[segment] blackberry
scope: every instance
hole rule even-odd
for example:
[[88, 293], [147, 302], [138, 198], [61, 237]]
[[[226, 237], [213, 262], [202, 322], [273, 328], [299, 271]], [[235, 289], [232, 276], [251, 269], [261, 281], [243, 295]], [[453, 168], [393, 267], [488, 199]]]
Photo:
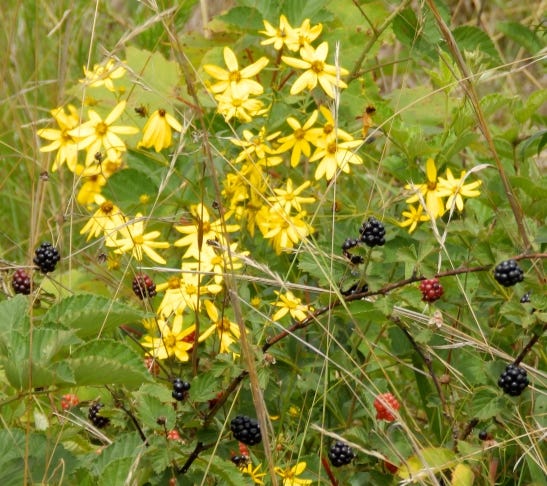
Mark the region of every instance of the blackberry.
[[385, 229], [382, 223], [373, 217], [369, 217], [368, 221], [363, 223], [360, 229], [361, 241], [370, 247], [379, 246], [383, 246], [385, 243]]
[[520, 282], [524, 279], [524, 273], [518, 265], [516, 261], [511, 259], [502, 262], [495, 267], [494, 272], [494, 277], [498, 283], [506, 287], [512, 286]]
[[488, 434], [486, 430], [481, 430], [478, 435], [478, 438], [482, 441], [483, 441], [487, 440], [488, 436]]
[[54, 271], [57, 263], [60, 259], [60, 255], [58, 251], [52, 244], [48, 242], [43, 242], [35, 251], [35, 256], [33, 262], [38, 266], [42, 273], [48, 273]]
[[246, 455], [244, 454], [242, 455], [236, 455], [231, 458], [231, 461], [239, 468], [244, 468], [250, 462], [250, 458]]
[[13, 289], [16, 294], [21, 294], [28, 295], [31, 291], [31, 287], [32, 283], [30, 277], [24, 269], [17, 269], [14, 273], [12, 279], [12, 283]]
[[95, 403], [90, 406], [88, 413], [88, 417], [95, 427], [100, 428], [104, 428], [110, 423], [110, 419], [106, 417], [99, 415], [99, 411], [104, 405], [100, 403]]
[[442, 286], [437, 278], [428, 279], [421, 281], [419, 287], [422, 294], [422, 301], [427, 302], [433, 302], [439, 299], [443, 295], [444, 291]]
[[527, 372], [522, 368], [513, 364], [509, 364], [499, 378], [498, 385], [503, 391], [511, 396], [519, 396], [529, 384], [529, 381], [527, 377]]
[[530, 299], [531, 292], [527, 292], [521, 297], [520, 302], [521, 303], [523, 304], [527, 303], [531, 303], [531, 297]]
[[342, 250], [345, 251], [346, 251], [357, 246], [359, 242], [358, 241], [357, 239], [351, 238], [347, 238], [342, 245]]
[[191, 387], [190, 383], [183, 381], [179, 378], [175, 378], [173, 381], [173, 386], [172, 397], [178, 401], [182, 401], [186, 398], [187, 394]]
[[246, 416], [237, 416], [231, 421], [230, 428], [235, 438], [236, 439], [246, 445], [251, 446], [260, 443], [262, 439], [261, 434], [260, 427], [256, 419], [250, 418]]
[[148, 275], [144, 274], [137, 274], [134, 278], [132, 284], [132, 289], [136, 296], [142, 300], [146, 297], [153, 297], [157, 294], [156, 290], [156, 286], [152, 280]]
[[356, 456], [351, 447], [341, 441], [336, 441], [331, 447], [328, 454], [329, 459], [331, 463], [334, 467], [340, 467], [349, 464]]

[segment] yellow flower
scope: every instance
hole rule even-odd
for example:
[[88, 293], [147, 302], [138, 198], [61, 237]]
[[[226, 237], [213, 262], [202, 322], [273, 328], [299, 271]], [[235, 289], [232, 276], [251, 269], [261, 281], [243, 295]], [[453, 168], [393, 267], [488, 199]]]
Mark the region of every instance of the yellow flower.
[[90, 208], [95, 202], [96, 197], [100, 194], [102, 189], [106, 184], [107, 179], [101, 174], [95, 174], [88, 177], [82, 185], [77, 195], [77, 202], [81, 205]]
[[113, 243], [116, 238], [118, 232], [126, 232], [125, 226], [126, 218], [122, 211], [110, 201], [99, 195], [95, 195], [95, 203], [100, 206], [82, 229], [79, 234], [88, 234], [86, 241], [97, 237], [102, 233], [109, 242]]
[[136, 216], [134, 223], [127, 225], [124, 238], [118, 239], [112, 242], [107, 242], [107, 246], [118, 246], [114, 253], [121, 254], [131, 252], [132, 256], [138, 261], [142, 261], [144, 252], [150, 259], [159, 264], [165, 264], [166, 260], [153, 249], [158, 248], [169, 248], [169, 243], [153, 241], [160, 236], [160, 231], [154, 231], [145, 234], [144, 219], [139, 212]]
[[193, 341], [192, 336], [195, 332], [195, 323], [183, 330], [183, 317], [180, 312], [174, 316], [172, 327], [169, 326], [166, 320], [159, 318], [156, 321], [160, 336], [156, 337], [146, 335], [141, 343], [144, 348], [152, 348], [152, 356], [157, 359], [163, 360], [173, 356], [182, 362], [186, 362], [190, 359], [188, 353], [193, 347]]
[[304, 210], [295, 216], [291, 216], [277, 206], [271, 208], [265, 220], [258, 222], [259, 227], [265, 239], [271, 239], [271, 243], [275, 251], [278, 256], [284, 250], [290, 249], [303, 240], [315, 230], [304, 220], [307, 214]]
[[322, 128], [311, 128], [309, 131], [309, 140], [316, 146], [324, 142], [318, 142], [330, 139], [335, 135], [339, 140], [346, 141], [351, 141], [355, 139], [347, 132], [336, 126], [336, 122], [333, 114], [327, 106], [323, 105], [318, 108], [325, 119], [325, 123]]
[[292, 467], [284, 470], [279, 467], [275, 467], [275, 472], [283, 478], [283, 486], [303, 486], [312, 484], [312, 480], [303, 479], [295, 477], [303, 473], [307, 466], [306, 462], [303, 461]]
[[412, 233], [420, 222], [428, 221], [430, 219], [428, 215], [423, 213], [423, 205], [418, 205], [417, 207], [413, 205], [408, 205], [408, 211], [403, 211], [402, 215], [408, 219], [398, 224], [402, 227], [406, 227], [409, 226], [409, 233]]
[[482, 184], [482, 181], [476, 181], [468, 184], [464, 184], [466, 178], [465, 176], [466, 172], [462, 171], [459, 179], [455, 179], [450, 169], [446, 169], [446, 179], [439, 177], [438, 180], [438, 194], [444, 197], [448, 196], [446, 203], [446, 208], [452, 208], [454, 204], [460, 212], [463, 211], [464, 207], [463, 197], [471, 198], [480, 196], [480, 190], [476, 189]]
[[420, 201], [420, 196], [425, 202], [426, 208], [428, 215], [434, 219], [440, 217], [444, 214], [445, 210], [444, 204], [442, 198], [443, 192], [441, 192], [438, 186], [437, 175], [437, 169], [433, 159], [429, 158], [426, 162], [426, 172], [427, 182], [422, 184], [408, 184], [404, 187], [413, 191], [414, 195], [405, 200], [410, 204], [415, 203]]
[[260, 472], [262, 465], [263, 464], [259, 464], [254, 470], [250, 462], [239, 467], [240, 471], [241, 471], [245, 474], [249, 475], [253, 481], [254, 484], [264, 485], [262, 479], [265, 475], [266, 477], [266, 473]]
[[277, 153], [282, 153], [292, 148], [291, 159], [291, 165], [294, 169], [300, 162], [301, 156], [303, 154], [307, 157], [309, 157], [311, 153], [311, 147], [310, 143], [316, 144], [319, 138], [317, 131], [312, 131], [312, 127], [316, 121], [318, 116], [318, 111], [314, 110], [309, 119], [301, 126], [299, 122], [293, 117], [289, 117], [286, 121], [293, 130], [293, 134], [281, 138], [277, 141], [282, 144], [277, 150]]
[[272, 317], [273, 322], [281, 319], [290, 312], [291, 317], [297, 321], [301, 321], [305, 319], [313, 309], [309, 306], [301, 304], [301, 299], [294, 296], [294, 294], [290, 291], [286, 291], [284, 295], [277, 291], [273, 291], [278, 296], [279, 300], [272, 305], [279, 307], [279, 308]]
[[69, 133], [69, 131], [79, 125], [79, 116], [76, 108], [72, 105], [68, 105], [68, 115], [62, 106], [51, 110], [50, 112], [60, 128], [58, 129], [41, 129], [36, 132], [39, 136], [52, 142], [50, 144], [40, 148], [40, 152], [48, 152], [57, 150], [56, 158], [52, 167], [54, 173], [65, 161], [70, 171], [75, 172], [77, 163], [77, 157], [78, 147], [74, 138]]
[[340, 170], [345, 173], [350, 173], [350, 168], [349, 164], [363, 164], [362, 158], [350, 150], [363, 144], [360, 140], [337, 142], [333, 136], [320, 140], [318, 143], [317, 149], [310, 159], [310, 162], [320, 161], [315, 172], [315, 179], [318, 180], [325, 177], [328, 182], [333, 178], [337, 171]]
[[308, 46], [319, 36], [322, 30], [322, 24], [318, 24], [311, 27], [310, 23], [310, 19], [305, 19], [300, 27], [295, 28], [294, 31], [296, 35], [292, 35], [288, 37], [285, 43], [291, 51], [297, 51], [301, 48]]
[[243, 149], [235, 160], [236, 163], [243, 161], [253, 162], [271, 166], [276, 165], [282, 162], [282, 157], [271, 157], [270, 154], [275, 154], [278, 152], [270, 147], [270, 143], [278, 137], [281, 132], [279, 131], [266, 135], [266, 128], [263, 126], [255, 136], [250, 130], [243, 130], [242, 139], [232, 138], [230, 140], [233, 144]]
[[68, 132], [72, 136], [78, 138], [78, 149], [87, 149], [86, 165], [90, 165], [95, 159], [95, 155], [100, 152], [103, 147], [106, 151], [108, 160], [117, 160], [122, 152], [126, 151], [126, 145], [117, 134], [133, 134], [138, 132], [137, 127], [123, 126], [113, 126], [113, 124], [122, 114], [126, 106], [126, 101], [121, 101], [104, 120], [93, 110], [88, 111], [89, 121], [86, 122]]
[[110, 59], [104, 64], [95, 64], [93, 70], [88, 70], [85, 66], [83, 67], [85, 78], [79, 81], [89, 86], [94, 87], [105, 86], [110, 91], [114, 92], [115, 90], [113, 80], [122, 78], [125, 75], [126, 71], [122, 64], [116, 65], [114, 59]]
[[[219, 353], [229, 353], [233, 351], [230, 348], [232, 344], [240, 339], [240, 332], [238, 324], [230, 321], [227, 317], [221, 315], [215, 305], [210, 300], [205, 300], [204, 304], [207, 314], [212, 322], [214, 324], [210, 327], [200, 336], [200, 340], [208, 337], [216, 330], [218, 336], [220, 340], [220, 346]], [[234, 359], [237, 355], [233, 352]]]
[[240, 93], [234, 94], [231, 89], [228, 89], [221, 94], [215, 95], [215, 99], [218, 101], [217, 112], [223, 116], [226, 122], [234, 118], [246, 123], [252, 121], [253, 117], [264, 115], [268, 110], [264, 108], [263, 102], [257, 99], [250, 98], [248, 93]]
[[210, 86], [210, 90], [214, 93], [220, 93], [224, 92], [228, 89], [239, 97], [248, 94], [257, 95], [263, 93], [264, 90], [261, 84], [254, 80], [250, 79], [258, 74], [269, 62], [266, 57], [262, 57], [252, 64], [240, 70], [236, 55], [230, 47], [224, 47], [223, 55], [227, 70], [215, 65], [210, 64], [206, 64], [202, 67], [209, 75], [219, 81]]
[[268, 37], [268, 39], [261, 41], [261, 45], [268, 45], [273, 44], [274, 49], [281, 50], [283, 46], [289, 43], [294, 46], [295, 44], [298, 45], [298, 39], [297, 32], [290, 25], [285, 15], [281, 15], [278, 28], [273, 27], [267, 20], [262, 20], [265, 27], [265, 31], [258, 31]]
[[156, 152], [160, 152], [162, 149], [167, 148], [172, 144], [172, 129], [180, 133], [183, 130], [181, 124], [171, 115], [163, 109], [160, 109], [153, 112], [147, 121], [143, 129], [143, 137], [137, 146], [140, 147], [149, 148], [154, 147]]
[[348, 87], [344, 82], [337, 78], [337, 72], [340, 76], [349, 74], [348, 70], [331, 65], [325, 63], [328, 53], [328, 42], [322, 42], [315, 51], [309, 44], [301, 48], [300, 53], [301, 59], [286, 56], [282, 56], [282, 60], [288, 65], [295, 68], [306, 70], [296, 80], [290, 90], [291, 95], [297, 94], [306, 89], [310, 90], [316, 87], [318, 82], [327, 95], [334, 99], [334, 87], [343, 88]]
[[293, 190], [293, 184], [291, 179], [289, 178], [286, 185], [286, 190], [279, 188], [274, 189], [276, 196], [269, 197], [268, 200], [282, 207], [285, 212], [289, 215], [292, 208], [299, 212], [302, 211], [301, 204], [314, 203], [316, 198], [312, 197], [303, 197], [298, 195], [312, 184], [310, 181], [306, 181], [297, 188]]

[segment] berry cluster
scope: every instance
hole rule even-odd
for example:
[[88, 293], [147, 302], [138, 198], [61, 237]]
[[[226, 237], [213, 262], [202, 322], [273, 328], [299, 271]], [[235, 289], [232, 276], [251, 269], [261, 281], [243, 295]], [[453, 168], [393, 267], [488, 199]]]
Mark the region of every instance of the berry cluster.
[[66, 394], [62, 396], [61, 402], [61, 406], [63, 410], [67, 410], [79, 404], [79, 400], [77, 396], [74, 394]]
[[391, 393], [384, 393], [376, 397], [373, 404], [377, 412], [376, 418], [379, 420], [385, 420], [391, 422], [395, 420], [395, 416], [392, 412], [392, 410], [397, 410], [401, 407], [398, 401]]
[[142, 300], [147, 297], [153, 297], [157, 294], [156, 290], [156, 286], [152, 280], [148, 275], [144, 274], [137, 274], [134, 278], [132, 283], [132, 287], [133, 291], [138, 298]]
[[95, 427], [100, 428], [104, 428], [110, 423], [110, 419], [106, 417], [99, 415], [99, 411], [104, 405], [100, 403], [95, 403], [90, 406], [88, 413], [88, 417]]
[[331, 447], [328, 454], [329, 459], [331, 463], [334, 467], [340, 467], [349, 464], [356, 457], [355, 454], [350, 446], [341, 441], [336, 441]]
[[503, 391], [511, 396], [519, 396], [529, 384], [526, 370], [514, 364], [509, 364], [499, 378], [498, 385]]
[[186, 398], [187, 394], [191, 387], [190, 383], [183, 381], [179, 378], [175, 378], [173, 381], [173, 386], [172, 397], [178, 401], [182, 401]]
[[518, 265], [516, 261], [511, 259], [502, 262], [495, 267], [494, 272], [494, 277], [498, 283], [506, 287], [514, 286], [516, 284], [520, 282], [524, 279], [524, 273]]
[[364, 263], [363, 257], [359, 255], [353, 255], [347, 250], [349, 250], [357, 246], [359, 242], [357, 239], [351, 238], [347, 238], [342, 245], [342, 249], [344, 256], [350, 260], [352, 264], [356, 265]]
[[373, 217], [369, 217], [367, 221], [363, 223], [359, 231], [361, 235], [360, 240], [368, 246], [370, 247], [379, 246], [383, 246], [385, 243], [385, 229], [383, 225], [380, 221]]
[[17, 269], [14, 273], [12, 279], [12, 283], [13, 289], [16, 294], [22, 294], [26, 295], [30, 294], [31, 290], [31, 286], [32, 282], [27, 272], [23, 269]]
[[60, 259], [60, 255], [58, 251], [52, 244], [48, 242], [43, 242], [35, 251], [35, 256], [33, 260], [34, 264], [38, 266], [42, 273], [48, 273], [54, 271], [57, 263]]
[[167, 439], [170, 440], [181, 440], [181, 437], [179, 433], [176, 429], [171, 429], [173, 430], [168, 431], [167, 435]]
[[235, 438], [244, 444], [251, 446], [260, 443], [262, 439], [261, 434], [260, 427], [256, 419], [253, 419], [246, 416], [237, 416], [231, 421], [230, 428]]
[[422, 293], [422, 301], [427, 302], [433, 302], [439, 299], [443, 295], [444, 291], [443, 287], [440, 283], [438, 278], [434, 278], [430, 279], [427, 279], [420, 282], [419, 288]]

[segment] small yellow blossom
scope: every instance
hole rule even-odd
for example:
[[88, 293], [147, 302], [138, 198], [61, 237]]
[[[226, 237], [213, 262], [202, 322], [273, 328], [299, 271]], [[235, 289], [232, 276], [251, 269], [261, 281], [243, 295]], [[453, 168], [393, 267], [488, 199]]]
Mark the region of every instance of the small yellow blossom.
[[448, 196], [446, 203], [446, 209], [452, 208], [454, 204], [460, 212], [463, 211], [464, 207], [463, 197], [471, 198], [480, 196], [480, 190], [477, 189], [482, 183], [482, 181], [476, 181], [466, 184], [464, 184], [466, 178], [465, 176], [466, 172], [462, 171], [459, 179], [455, 179], [449, 167], [446, 171], [446, 179], [439, 177], [438, 180], [438, 194], [444, 197]]
[[126, 74], [126, 70], [121, 63], [116, 64], [115, 59], [110, 59], [104, 64], [95, 64], [92, 70], [88, 70], [85, 66], [83, 67], [85, 78], [79, 81], [89, 86], [94, 87], [105, 86], [110, 91], [115, 92], [116, 90], [113, 83], [113, 80], [122, 78]]
[[269, 197], [268, 200], [273, 202], [278, 205], [280, 205], [287, 214], [290, 214], [292, 207], [298, 212], [302, 211], [301, 204], [306, 204], [315, 202], [315, 197], [305, 197], [299, 195], [312, 184], [309, 180], [305, 182], [295, 189], [293, 189], [293, 182], [289, 177], [286, 184], [286, 189], [276, 188], [274, 190], [276, 196]]
[[106, 184], [107, 179], [101, 174], [95, 174], [85, 178], [87, 179], [85, 181], [82, 185], [78, 192], [77, 197], [77, 202], [81, 205], [86, 207], [91, 208], [95, 201], [97, 196], [101, 194], [101, 190]]
[[228, 47], [224, 47], [223, 55], [227, 70], [215, 65], [210, 64], [206, 64], [202, 67], [209, 75], [218, 81], [210, 86], [210, 90], [214, 93], [222, 93], [229, 89], [239, 97], [248, 94], [257, 95], [263, 93], [264, 89], [261, 84], [254, 80], [250, 79], [258, 74], [269, 62], [266, 57], [262, 57], [252, 64], [240, 70], [237, 58], [233, 50]]
[[303, 126], [293, 117], [288, 117], [286, 121], [293, 130], [293, 134], [281, 138], [277, 141], [282, 145], [277, 149], [277, 153], [282, 153], [292, 148], [291, 159], [291, 165], [293, 168], [298, 166], [302, 154], [309, 158], [311, 151], [311, 147], [310, 143], [317, 144], [319, 137], [316, 131], [312, 131], [312, 128], [318, 117], [318, 111], [314, 110], [309, 119], [305, 122]]
[[113, 243], [117, 236], [118, 232], [125, 232], [126, 217], [121, 210], [110, 201], [99, 195], [95, 195], [95, 203], [100, 206], [82, 229], [79, 234], [88, 234], [86, 241], [97, 237], [102, 233], [109, 243]]
[[283, 62], [292, 67], [306, 70], [296, 80], [291, 87], [290, 94], [294, 95], [299, 93], [305, 89], [311, 90], [316, 87], [318, 83], [329, 97], [334, 98], [335, 96], [334, 88], [346, 88], [347, 84], [336, 77], [349, 74], [345, 68], [340, 68], [325, 63], [328, 53], [328, 42], [323, 42], [315, 49], [309, 45], [302, 47], [300, 51], [301, 59], [286, 56], [282, 56]]
[[250, 476], [254, 484], [263, 485], [265, 484], [262, 480], [263, 477], [266, 476], [266, 473], [261, 471], [262, 464], [260, 464], [254, 469], [250, 462], [238, 468], [245, 474]]
[[212, 325], [199, 337], [205, 339], [211, 335], [215, 330], [220, 340], [220, 346], [219, 352], [220, 354], [233, 352], [234, 358], [238, 355], [232, 351], [231, 346], [234, 343], [239, 341], [241, 335], [238, 324], [231, 321], [225, 316], [220, 314], [215, 305], [210, 300], [205, 300], [204, 304], [207, 314], [212, 322]]
[[428, 215], [423, 213], [423, 207], [421, 204], [417, 206], [411, 205], [408, 206], [408, 211], [402, 211], [402, 216], [408, 219], [398, 224], [402, 227], [409, 227], [409, 233], [412, 233], [420, 222], [428, 221], [430, 218]]
[[88, 110], [88, 121], [73, 129], [67, 132], [78, 140], [78, 149], [87, 149], [86, 165], [90, 165], [95, 159], [96, 154], [101, 152], [103, 146], [107, 154], [108, 159], [113, 160], [117, 160], [122, 152], [126, 151], [126, 145], [117, 134], [133, 134], [138, 132], [137, 127], [125, 126], [114, 126], [113, 124], [121, 115], [125, 109], [126, 105], [126, 101], [121, 101], [116, 106], [104, 120], [93, 110]]
[[318, 108], [325, 121], [323, 127], [311, 128], [309, 130], [309, 139], [314, 146], [324, 145], [326, 139], [331, 140], [335, 135], [339, 141], [353, 141], [354, 139], [349, 133], [337, 127], [337, 124], [333, 114], [327, 106], [323, 105]]
[[285, 43], [291, 51], [297, 51], [303, 47], [310, 46], [313, 41], [321, 34], [322, 28], [322, 24], [317, 24], [312, 27], [310, 23], [310, 19], [305, 19], [300, 27], [295, 28], [294, 31], [296, 35], [292, 35], [288, 37]]
[[437, 169], [433, 159], [429, 158], [426, 162], [426, 172], [427, 182], [422, 184], [409, 184], [405, 185], [405, 189], [411, 190], [415, 193], [405, 201], [410, 204], [420, 201], [421, 196], [425, 202], [426, 208], [428, 215], [434, 219], [442, 216], [446, 210], [442, 198], [444, 192], [441, 192], [438, 186]]
[[349, 164], [363, 164], [362, 158], [351, 150], [356, 148], [363, 143], [359, 140], [337, 142], [333, 136], [320, 140], [316, 150], [310, 159], [311, 162], [320, 160], [315, 172], [315, 179], [318, 180], [325, 177], [327, 181], [331, 180], [339, 170], [345, 173], [350, 173], [350, 168]]
[[126, 236], [111, 242], [107, 242], [107, 246], [117, 246], [115, 253], [122, 254], [130, 252], [137, 261], [142, 261], [145, 253], [150, 259], [159, 264], [166, 265], [166, 260], [153, 249], [158, 248], [164, 249], [170, 246], [168, 242], [155, 241], [160, 235], [160, 231], [153, 231], [145, 234], [144, 218], [138, 213], [133, 223], [127, 225], [125, 232]]
[[265, 30], [258, 33], [264, 34], [268, 39], [261, 41], [261, 45], [268, 45], [273, 44], [274, 49], [281, 50], [283, 46], [289, 43], [293, 45], [298, 43], [298, 36], [296, 31], [290, 25], [285, 15], [280, 15], [279, 26], [276, 28], [271, 25], [267, 20], [263, 20]]
[[272, 305], [279, 307], [272, 317], [273, 322], [281, 319], [290, 312], [291, 317], [297, 321], [301, 321], [308, 317], [313, 308], [303, 304], [300, 298], [295, 297], [291, 291], [287, 291], [283, 294], [277, 290], [273, 292], [278, 296], [279, 300]]
[[307, 213], [303, 210], [295, 216], [291, 216], [284, 211], [282, 207], [276, 206], [270, 209], [266, 218], [258, 222], [259, 227], [265, 239], [271, 239], [271, 243], [278, 256], [282, 251], [290, 249], [315, 231], [305, 220]]
[[41, 137], [51, 142], [50, 144], [40, 148], [40, 152], [48, 152], [58, 150], [52, 168], [54, 173], [62, 164], [66, 162], [68, 168], [74, 173], [76, 169], [78, 148], [75, 138], [68, 133], [79, 124], [79, 116], [76, 108], [72, 105], [68, 105], [68, 115], [62, 106], [49, 111], [58, 124], [59, 129], [53, 129], [47, 128], [38, 130], [37, 134]]
[[272, 166], [277, 165], [282, 162], [282, 157], [273, 157], [270, 155], [278, 152], [271, 147], [271, 143], [278, 137], [281, 132], [279, 131], [266, 135], [266, 127], [262, 127], [259, 131], [257, 135], [253, 134], [250, 130], [243, 130], [242, 139], [234, 138], [229, 139], [233, 144], [243, 149], [235, 160], [235, 163], [245, 161], [257, 163], [268, 161], [262, 164]]
[[312, 484], [312, 480], [303, 479], [295, 477], [303, 473], [307, 466], [306, 462], [302, 461], [296, 465], [291, 468], [283, 469], [279, 467], [275, 467], [275, 472], [283, 478], [283, 486], [304, 486]]
[[152, 349], [151, 354], [155, 359], [163, 360], [173, 356], [182, 362], [186, 362], [190, 359], [188, 353], [193, 347], [193, 339], [190, 338], [195, 334], [195, 323], [183, 330], [183, 316], [181, 313], [174, 315], [172, 327], [165, 320], [160, 318], [156, 319], [157, 326], [160, 336], [156, 337], [150, 335], [146, 335], [141, 343], [143, 347]]
[[154, 147], [155, 151], [159, 152], [165, 148], [171, 147], [172, 141], [172, 129], [180, 133], [183, 130], [181, 124], [171, 115], [164, 109], [160, 109], [154, 111], [150, 116], [143, 129], [143, 139], [138, 143], [138, 147], [150, 148]]
[[221, 94], [215, 95], [215, 99], [218, 101], [217, 112], [223, 116], [226, 122], [234, 118], [246, 123], [250, 122], [255, 117], [263, 115], [269, 110], [264, 107], [263, 101], [250, 97], [248, 93], [240, 93], [234, 94], [230, 89], [228, 89]]

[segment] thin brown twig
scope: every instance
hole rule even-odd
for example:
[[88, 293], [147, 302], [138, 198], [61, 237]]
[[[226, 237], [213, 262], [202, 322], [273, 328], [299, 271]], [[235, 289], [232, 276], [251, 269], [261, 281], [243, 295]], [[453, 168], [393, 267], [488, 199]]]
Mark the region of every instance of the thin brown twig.
[[517, 367], [522, 361], [536, 342], [540, 339], [542, 334], [544, 333], [547, 328], [547, 324], [545, 324], [543, 328], [541, 333], [535, 334], [533, 336], [520, 353], [515, 360], [513, 364]]

